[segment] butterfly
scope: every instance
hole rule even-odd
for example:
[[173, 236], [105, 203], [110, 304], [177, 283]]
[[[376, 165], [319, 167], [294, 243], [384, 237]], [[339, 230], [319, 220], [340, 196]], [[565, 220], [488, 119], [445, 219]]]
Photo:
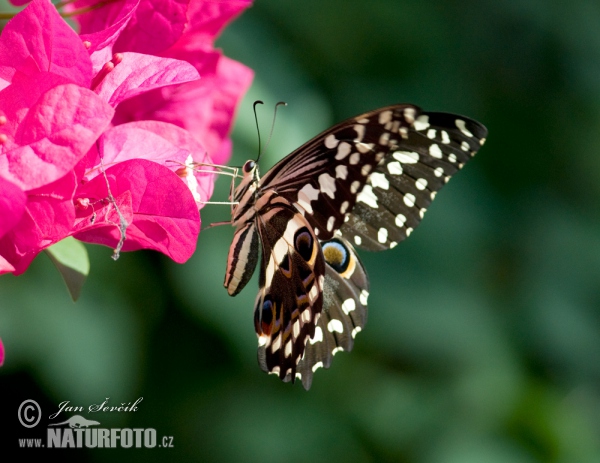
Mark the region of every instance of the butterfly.
[[367, 320], [367, 301], [369, 294], [369, 279], [354, 247], [374, 251], [393, 248], [417, 227], [435, 195], [448, 181], [484, 144], [488, 131], [483, 125], [466, 117], [440, 112], [425, 112], [413, 105], [399, 104], [376, 109], [346, 120], [330, 128], [295, 150], [260, 177], [256, 161], [249, 160], [242, 167], [243, 178], [233, 193], [232, 225], [236, 228], [229, 252], [224, 285], [231, 296], [238, 294], [250, 279], [260, 259], [259, 290], [254, 309], [254, 324], [258, 339], [258, 360], [261, 368], [286, 382], [300, 379], [305, 389], [310, 389], [314, 372], [319, 368], [329, 368], [336, 352], [352, 350], [355, 337], [364, 327]]

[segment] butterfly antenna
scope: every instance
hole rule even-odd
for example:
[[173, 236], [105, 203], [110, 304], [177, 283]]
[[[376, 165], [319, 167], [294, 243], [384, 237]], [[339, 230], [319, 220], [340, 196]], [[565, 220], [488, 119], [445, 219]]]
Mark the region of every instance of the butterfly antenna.
[[264, 102], [260, 100], [256, 100], [253, 104], [253, 108], [258, 137], [258, 155], [256, 160], [256, 164], [260, 158], [261, 154], [261, 139], [259, 126], [257, 116], [256, 106], [259, 104], [264, 104]]
[[272, 125], [270, 130], [269, 137], [266, 143], [265, 148], [265, 153], [270, 143], [274, 130], [277, 112], [279, 106], [287, 106], [287, 102], [280, 101], [275, 105], [273, 118]]

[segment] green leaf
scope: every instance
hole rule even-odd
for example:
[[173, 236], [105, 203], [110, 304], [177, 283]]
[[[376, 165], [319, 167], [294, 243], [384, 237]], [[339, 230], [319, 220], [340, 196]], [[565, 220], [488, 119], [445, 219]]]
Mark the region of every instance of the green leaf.
[[90, 265], [87, 251], [84, 245], [72, 237], [68, 237], [46, 249], [46, 252], [62, 276], [66, 284], [73, 301], [77, 301], [84, 283], [89, 273]]

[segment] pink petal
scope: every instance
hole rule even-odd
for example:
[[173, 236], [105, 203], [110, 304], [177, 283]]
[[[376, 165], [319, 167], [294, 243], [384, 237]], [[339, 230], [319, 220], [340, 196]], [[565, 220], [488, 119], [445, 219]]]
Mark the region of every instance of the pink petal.
[[[194, 200], [187, 187], [176, 174], [165, 167], [156, 163], [140, 159], [120, 163], [106, 170], [106, 174], [112, 195], [116, 198], [127, 192], [131, 192], [131, 205], [133, 213], [133, 220], [126, 229], [126, 240], [122, 250], [154, 249], [164, 253], [179, 263], [185, 262], [194, 252], [200, 227], [200, 217]], [[114, 248], [118, 243], [120, 236], [118, 228], [114, 224], [96, 228], [92, 225], [73, 235], [78, 239], [89, 242], [107, 245]], [[76, 199], [89, 198], [101, 199], [108, 197], [105, 176], [98, 176], [78, 190]]]
[[[177, 41], [184, 31], [188, 21], [186, 14], [188, 9], [189, 0], [141, 0], [132, 19], [125, 30], [121, 34], [114, 48], [116, 52], [128, 51], [152, 54], [157, 54]], [[120, 9], [119, 2], [107, 2], [105, 6], [97, 8], [86, 14], [78, 15], [75, 19], [79, 22], [81, 34], [87, 34], [97, 32], [110, 26], [114, 23]], [[97, 0], [81, 0], [75, 3], [75, 8], [80, 8], [98, 3]]]
[[114, 107], [122, 101], [153, 89], [196, 80], [201, 78], [195, 68], [184, 61], [134, 53], [122, 53], [123, 59], [102, 81], [96, 90], [100, 97]]
[[218, 164], [225, 164], [230, 156], [230, 144], [228, 137], [236, 109], [252, 80], [253, 72], [241, 64], [222, 56], [218, 51], [206, 52], [198, 50], [178, 50], [176, 58], [190, 61], [203, 76], [200, 80], [152, 91], [126, 101], [118, 106], [113, 123], [117, 124], [133, 120], [159, 120], [171, 123], [189, 130], [206, 148], [213, 161]]
[[78, 36], [59, 14], [49, 0], [34, 0], [22, 11], [9, 21], [2, 32], [0, 40], [0, 74], [5, 79], [16, 72], [31, 76], [41, 72], [48, 72], [66, 77], [69, 81], [88, 88], [93, 74], [89, 55]]
[[[0, 341], [0, 366], [2, 366], [4, 362], [5, 354], [4, 348], [1, 338]], [[0, 263], [0, 267], [1, 269], [1, 265]], [[1, 256], [0, 258], [1, 260]]]
[[[105, 168], [132, 159], [144, 159], [159, 163], [175, 170], [184, 165], [191, 152], [185, 147], [173, 143], [153, 130], [162, 125], [166, 126], [170, 129], [180, 129], [169, 124], [153, 121], [153, 125], [134, 122], [114, 127], [107, 131], [99, 140], [99, 144], [102, 155], [102, 161]], [[97, 165], [95, 171], [85, 175], [89, 179], [94, 177], [100, 172]], [[168, 132], [164, 128], [162, 132]]]
[[[89, 149], [109, 123], [113, 115], [113, 109], [99, 98], [94, 92], [72, 84], [60, 85], [45, 91], [44, 80], [32, 82], [21, 78], [18, 84], [10, 85], [0, 93], [0, 109], [7, 118], [7, 122], [0, 129], [8, 138], [6, 142], [0, 146], [0, 174], [25, 190], [36, 188], [49, 183], [65, 175]], [[48, 81], [56, 78], [47, 73]]]
[[69, 235], [71, 231], [75, 217], [75, 211], [72, 200], [77, 182], [75, 174], [71, 172], [62, 178], [50, 184], [28, 192], [26, 209], [17, 225], [0, 239], [0, 253], [15, 269], [15, 275], [24, 272], [36, 255], [44, 249]]
[[1, 177], [0, 178], [0, 238], [18, 223], [25, 209], [26, 201], [27, 197], [23, 190], [11, 182]]
[[90, 44], [88, 51], [92, 61], [94, 74], [98, 72], [104, 64], [112, 58], [113, 53], [112, 49], [122, 30], [126, 27], [136, 10], [140, 0], [126, 0], [123, 2], [117, 2], [109, 3], [106, 8], [99, 8], [92, 14], [83, 15], [87, 20], [85, 29], [96, 32], [80, 35], [81, 40]]
[[191, 2], [188, 12], [189, 26], [186, 30], [186, 36], [192, 34], [199, 33], [212, 39], [216, 37], [229, 22], [252, 4], [252, 0], [223, 0], [218, 2], [210, 1], [195, 1]]
[[130, 51], [151, 54], [158, 54], [167, 49], [176, 42], [183, 33], [188, 22], [186, 15], [190, 1], [180, 0], [163, 0], [159, 2], [152, 0], [141, 0], [134, 18], [120, 36], [115, 46], [115, 51]]
[[0, 275], [14, 272], [15, 270], [14, 266], [13, 266], [5, 259], [0, 254]]
[[133, 126], [139, 129], [144, 129], [162, 137], [181, 149], [186, 151], [189, 155], [182, 161], [188, 166], [182, 169], [183, 165], [171, 161], [162, 163], [167, 167], [176, 172], [188, 185], [197, 201], [198, 208], [204, 207], [202, 201], [207, 201], [212, 195], [214, 185], [215, 175], [199, 171], [214, 171], [211, 167], [201, 166], [197, 169], [190, 169], [189, 163], [202, 164], [206, 164], [213, 163], [206, 150], [189, 132], [174, 125], [157, 121], [150, 121], [146, 120], [127, 124], [124, 126]]

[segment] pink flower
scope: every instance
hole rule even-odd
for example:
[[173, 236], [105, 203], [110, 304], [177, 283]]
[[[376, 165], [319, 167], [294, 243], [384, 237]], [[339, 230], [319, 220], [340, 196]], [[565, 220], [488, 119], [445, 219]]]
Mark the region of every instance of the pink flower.
[[[76, 238], [84, 241], [116, 247], [121, 238], [119, 227], [123, 219], [128, 225], [123, 250], [154, 249], [164, 253], [177, 262], [185, 262], [194, 252], [200, 225], [197, 201], [206, 200], [212, 193], [212, 175], [196, 173], [188, 167], [196, 153], [202, 152], [202, 148], [188, 132], [174, 125], [155, 121], [142, 121], [129, 123], [114, 127], [103, 134], [98, 141], [98, 151], [91, 150], [84, 162], [85, 171], [82, 181], [75, 194], [77, 213], [73, 234]], [[105, 170], [106, 178], [100, 173]]]
[[[154, 90], [138, 97], [128, 99], [117, 108], [113, 124], [119, 124], [132, 121], [149, 119], [169, 122], [189, 130], [205, 147], [213, 161], [218, 164], [226, 164], [231, 154], [231, 142], [229, 135], [236, 108], [249, 86], [253, 76], [252, 71], [241, 64], [224, 57], [220, 51], [212, 49], [214, 40], [227, 23], [251, 4], [251, 0], [212, 1], [194, 0], [182, 1], [166, 0], [159, 2], [148, 0], [140, 0], [136, 9], [133, 5], [138, 2], [131, 0], [122, 4], [118, 1], [75, 17], [81, 26], [82, 37], [110, 26], [113, 22], [129, 15], [131, 19], [112, 46], [112, 52], [137, 52], [187, 61], [200, 73], [201, 79], [191, 82]], [[95, 4], [97, 0], [81, 0], [75, 3], [77, 8]]]
[[3, 187], [0, 191], [0, 206], [6, 214], [0, 229], [0, 272], [22, 272], [40, 250], [67, 236], [69, 218], [74, 218], [74, 208], [70, 202], [75, 185], [72, 170], [108, 125], [114, 113], [114, 109], [89, 88], [92, 76], [91, 60], [80, 40], [46, 1], [40, 0], [34, 2], [7, 24], [0, 39], [0, 177]]
[[207, 199], [212, 191], [212, 180], [207, 175], [191, 174], [186, 165], [207, 160], [204, 148], [183, 130], [165, 123], [128, 124], [108, 130], [115, 108], [126, 99], [175, 83], [184, 83], [198, 78], [198, 72], [185, 61], [131, 52], [112, 54], [111, 48], [135, 10], [138, 1], [123, 2], [127, 8], [114, 24], [82, 39], [68, 26], [48, 0], [35, 0], [8, 23], [0, 38], [0, 210], [3, 218], [0, 228], [0, 273], [22, 273], [41, 250], [70, 235], [89, 241], [116, 246], [123, 234], [127, 237], [123, 250], [151, 248], [165, 253], [180, 263], [193, 253], [200, 224], [196, 199]]

